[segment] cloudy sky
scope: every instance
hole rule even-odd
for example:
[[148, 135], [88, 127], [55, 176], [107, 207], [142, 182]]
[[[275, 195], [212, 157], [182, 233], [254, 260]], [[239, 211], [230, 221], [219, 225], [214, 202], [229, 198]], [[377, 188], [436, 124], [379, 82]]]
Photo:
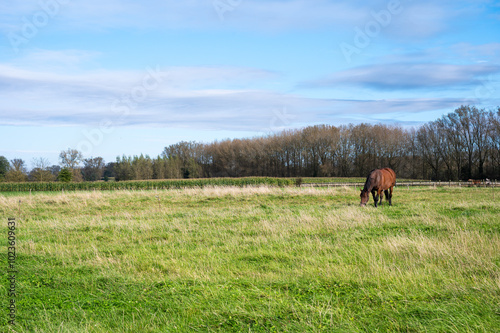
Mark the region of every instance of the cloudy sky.
[[431, 1], [391, 0], [387, 1], [271, 0], [146, 0], [141, 2], [128, 0], [47, 0], [23, 1], [5, 0], [0, 3], [0, 154], [10, 159], [23, 158], [30, 167], [33, 158], [44, 157], [56, 165], [60, 150], [75, 148], [83, 152], [85, 157], [102, 156], [107, 162], [114, 161], [117, 155], [160, 154], [165, 146], [182, 140], [206, 142], [217, 140], [265, 135], [286, 128], [298, 128], [313, 124], [383, 123], [416, 126], [450, 112], [461, 105], [475, 105], [481, 108], [493, 109], [500, 104], [500, 5], [497, 1], [477, 0]]

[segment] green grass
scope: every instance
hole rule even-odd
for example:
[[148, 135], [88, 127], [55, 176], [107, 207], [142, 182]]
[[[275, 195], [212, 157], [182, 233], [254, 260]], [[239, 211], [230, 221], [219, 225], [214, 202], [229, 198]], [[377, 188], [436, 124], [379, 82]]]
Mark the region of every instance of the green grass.
[[[351, 188], [206, 187], [177, 190], [156, 191], [54, 192], [0, 196], [0, 211], [6, 227], [8, 216], [17, 216], [17, 327], [7, 326], [7, 309], [0, 317], [1, 331], [24, 332], [398, 332], [492, 332], [500, 330], [500, 192], [482, 188], [395, 188], [393, 206], [359, 207], [359, 190]], [[0, 238], [2, 262], [6, 263], [7, 235]], [[7, 267], [2, 270], [1, 294], [7, 295]], [[8, 298], [2, 297], [2, 308], [6, 310]]]

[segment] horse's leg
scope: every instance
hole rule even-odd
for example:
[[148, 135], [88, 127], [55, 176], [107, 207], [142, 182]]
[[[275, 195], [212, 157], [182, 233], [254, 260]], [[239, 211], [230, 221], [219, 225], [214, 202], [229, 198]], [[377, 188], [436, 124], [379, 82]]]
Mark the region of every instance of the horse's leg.
[[390, 204], [389, 190], [387, 189], [388, 190], [384, 190], [385, 195], [386, 199], [386, 201], [389, 201], [389, 206]]
[[383, 191], [380, 189], [378, 189], [377, 192], [377, 197], [380, 197], [379, 201], [379, 205], [382, 205], [383, 195]]
[[377, 207], [378, 201], [378, 195], [376, 195], [376, 191], [374, 190], [372, 190], [372, 194], [375, 206], [376, 207]]
[[392, 185], [389, 189], [389, 193], [390, 192], [388, 197], [389, 201], [389, 205], [393, 206], [392, 205], [392, 196], [393, 188]]

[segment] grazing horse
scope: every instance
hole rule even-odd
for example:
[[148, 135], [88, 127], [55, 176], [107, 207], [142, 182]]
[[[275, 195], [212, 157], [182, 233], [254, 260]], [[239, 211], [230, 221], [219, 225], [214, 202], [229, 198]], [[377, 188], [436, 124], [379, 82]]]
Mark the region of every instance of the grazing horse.
[[470, 186], [475, 185], [473, 186], [478, 185], [482, 184], [481, 183], [481, 180], [472, 179], [468, 179], [469, 185]]
[[[396, 174], [392, 169], [388, 168], [383, 168], [381, 169], [375, 169], [371, 171], [366, 180], [364, 187], [361, 191], [360, 198], [361, 196], [361, 201], [360, 206], [365, 206], [369, 199], [369, 193], [371, 192], [375, 203], [375, 207], [382, 203], [383, 196], [382, 192], [384, 191], [386, 196], [386, 200], [388, 200], [390, 205], [392, 205], [392, 196], [393, 188], [396, 182]], [[379, 196], [380, 198], [380, 204], [379, 201]]]

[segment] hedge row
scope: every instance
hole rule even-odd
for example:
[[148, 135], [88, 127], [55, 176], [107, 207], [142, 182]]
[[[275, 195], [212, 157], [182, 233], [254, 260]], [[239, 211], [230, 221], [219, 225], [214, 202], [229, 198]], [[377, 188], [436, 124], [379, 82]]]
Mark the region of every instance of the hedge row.
[[289, 178], [251, 177], [244, 178], [220, 178], [198, 179], [155, 180], [130, 181], [112, 182], [82, 182], [78, 183], [72, 182], [67, 183], [57, 182], [34, 182], [12, 183], [0, 183], [0, 192], [7, 192], [18, 191], [23, 192], [30, 191], [60, 191], [64, 190], [69, 191], [108, 190], [143, 190], [166, 189], [174, 189], [198, 187], [211, 186], [236, 186], [243, 187], [247, 186], [266, 185], [283, 187], [297, 184], [296, 180]]

